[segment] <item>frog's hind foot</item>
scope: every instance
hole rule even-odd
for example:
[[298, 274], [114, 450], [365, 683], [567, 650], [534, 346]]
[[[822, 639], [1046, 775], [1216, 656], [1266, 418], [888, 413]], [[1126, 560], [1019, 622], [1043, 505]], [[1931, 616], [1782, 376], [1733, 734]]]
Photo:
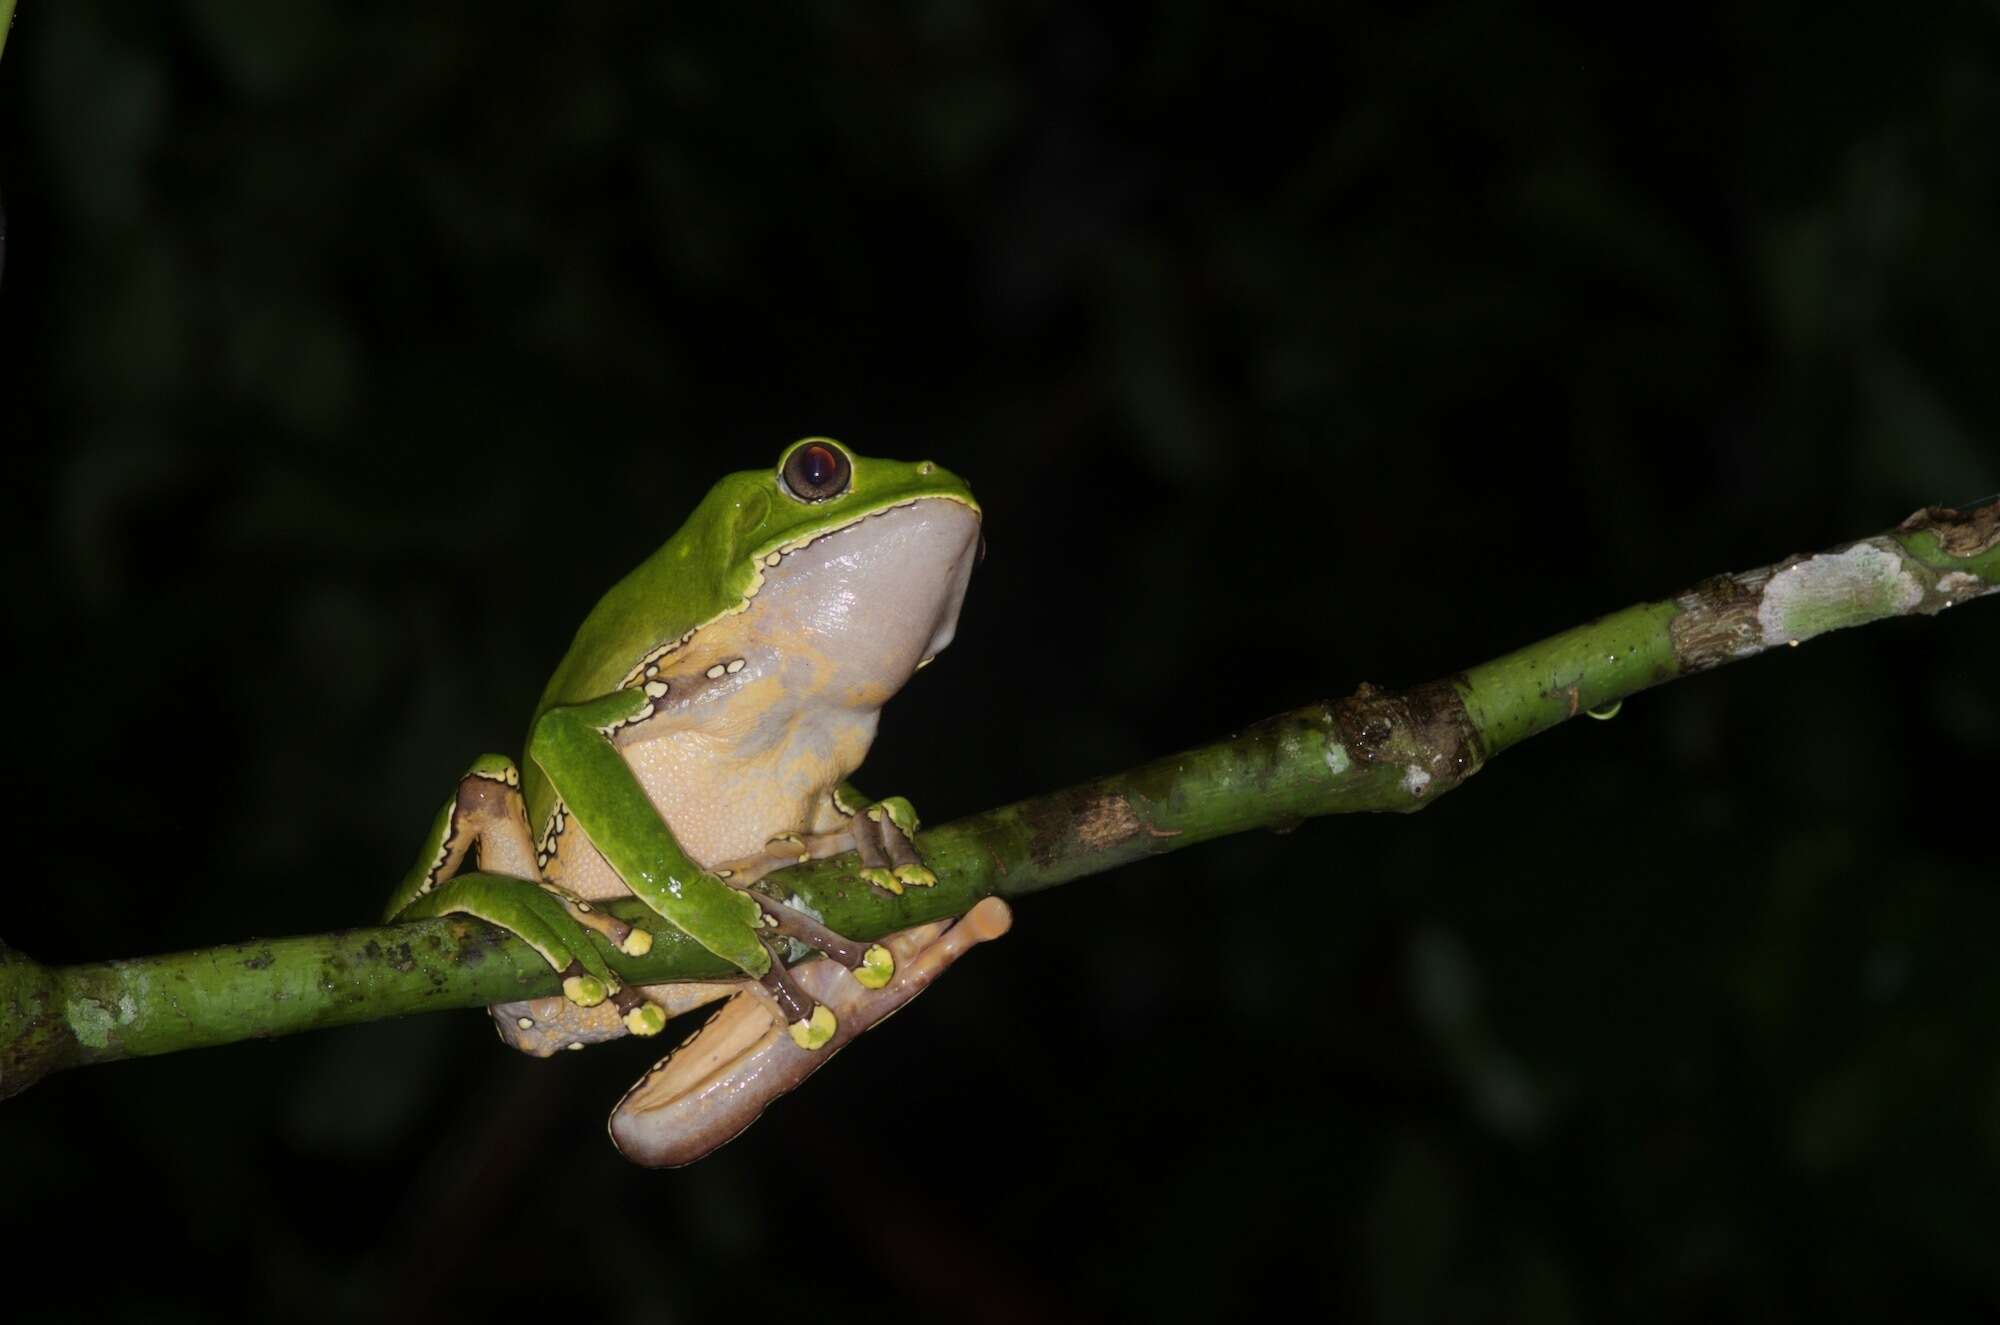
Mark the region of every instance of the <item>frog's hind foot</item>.
[[838, 1026], [820, 1049], [803, 1048], [781, 1024], [787, 1015], [766, 985], [745, 982], [700, 1030], [660, 1062], [623, 1098], [608, 1120], [612, 1141], [629, 1160], [650, 1167], [677, 1167], [701, 1158], [743, 1131], [773, 1101], [794, 1088], [848, 1042], [897, 1011], [967, 950], [1008, 930], [1012, 917], [1004, 901], [987, 897], [955, 923], [935, 922], [889, 936], [882, 942], [894, 956], [895, 974], [882, 989], [866, 989], [838, 962], [822, 959], [803, 961], [789, 973], [798, 993], [837, 1013]]

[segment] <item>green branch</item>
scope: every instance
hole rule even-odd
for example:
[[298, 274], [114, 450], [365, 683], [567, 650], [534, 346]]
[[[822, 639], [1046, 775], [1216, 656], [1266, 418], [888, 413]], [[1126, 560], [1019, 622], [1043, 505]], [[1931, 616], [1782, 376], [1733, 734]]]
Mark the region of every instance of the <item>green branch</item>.
[[[1964, 511], [1930, 507], [1883, 535], [1743, 573], [1716, 577], [1672, 599], [1628, 608], [1446, 679], [1393, 693], [1363, 685], [1353, 696], [1284, 713], [1215, 743], [927, 831], [919, 844], [940, 882], [894, 898], [859, 881], [851, 855], [773, 873], [762, 886], [855, 938], [869, 938], [964, 911], [987, 894], [1016, 897], [1229, 834], [1335, 813], [1422, 809], [1522, 739], [1666, 681], [1885, 617], [1936, 613], [2000, 589], [2000, 501]], [[560, 981], [527, 945], [482, 922], [453, 918], [249, 943], [157, 957], [47, 969], [0, 945], [0, 1098], [61, 1068], [428, 1011], [557, 994]], [[630, 982], [726, 977], [730, 969], [679, 933], [658, 931], [654, 950], [635, 960], [604, 947], [605, 958]], [[639, 919], [637, 902], [613, 908]]]

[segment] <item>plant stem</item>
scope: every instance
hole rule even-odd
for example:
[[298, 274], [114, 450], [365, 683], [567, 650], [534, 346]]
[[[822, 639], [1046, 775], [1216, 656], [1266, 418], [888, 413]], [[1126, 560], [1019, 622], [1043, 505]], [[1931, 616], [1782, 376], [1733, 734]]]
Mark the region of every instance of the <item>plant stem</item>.
[[[895, 898], [858, 880], [851, 854], [771, 874], [762, 888], [854, 938], [867, 939], [964, 911], [984, 895], [1019, 896], [1249, 828], [1287, 828], [1308, 817], [1345, 812], [1422, 809], [1519, 741], [1652, 686], [1841, 628], [1897, 616], [1936, 613], [2000, 589], [2000, 501], [1968, 509], [1928, 508], [1888, 532], [1822, 553], [1709, 580], [1674, 598], [1622, 610], [1451, 677], [1394, 693], [1363, 685], [1353, 696], [1280, 714], [1224, 739], [1071, 788], [969, 817], [925, 832], [919, 844], [939, 883]], [[561, 981], [526, 944], [485, 923], [457, 917], [225, 946], [155, 957], [46, 969], [0, 944], [0, 1098], [60, 1068], [389, 1017], [556, 994]], [[657, 942], [643, 959], [603, 953], [633, 983], [728, 977], [729, 967], [671, 928], [651, 926]], [[650, 914], [631, 900], [612, 908], [633, 921]]]

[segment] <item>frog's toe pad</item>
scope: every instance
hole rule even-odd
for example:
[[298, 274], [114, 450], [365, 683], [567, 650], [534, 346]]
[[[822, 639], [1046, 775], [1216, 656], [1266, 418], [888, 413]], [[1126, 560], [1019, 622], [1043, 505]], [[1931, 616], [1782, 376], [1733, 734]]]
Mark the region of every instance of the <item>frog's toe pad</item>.
[[878, 943], [869, 946], [865, 953], [861, 964], [850, 971], [853, 976], [864, 989], [875, 990], [883, 988], [895, 974], [895, 961], [890, 949]]
[[914, 887], [931, 887], [937, 882], [936, 875], [927, 867], [919, 863], [909, 863], [896, 866], [893, 872], [896, 879], [904, 885]]
[[628, 956], [639, 957], [649, 953], [653, 945], [653, 937], [649, 930], [633, 927], [619, 945], [621, 952]]
[[865, 881], [895, 895], [901, 895], [903, 891], [903, 883], [890, 868], [883, 866], [863, 867], [859, 872], [860, 877]]
[[637, 1036], [648, 1037], [659, 1034], [668, 1022], [665, 1010], [652, 1002], [644, 1002], [630, 1009], [623, 1015], [623, 1024], [630, 1033]]
[[579, 974], [566, 977], [563, 982], [563, 994], [569, 1001], [582, 1008], [590, 1008], [603, 1003], [610, 995], [611, 991], [600, 978], [587, 974]]
[[818, 1050], [832, 1039], [838, 1028], [838, 1021], [831, 1009], [822, 1003], [816, 1003], [810, 1017], [792, 1023], [788, 1028], [792, 1041], [804, 1050]]

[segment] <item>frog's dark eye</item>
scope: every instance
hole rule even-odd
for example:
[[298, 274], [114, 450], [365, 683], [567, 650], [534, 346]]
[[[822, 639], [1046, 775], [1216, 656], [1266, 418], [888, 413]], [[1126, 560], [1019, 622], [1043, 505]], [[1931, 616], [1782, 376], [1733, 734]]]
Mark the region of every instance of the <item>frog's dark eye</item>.
[[783, 483], [793, 497], [806, 502], [823, 501], [839, 495], [849, 487], [852, 467], [845, 453], [830, 443], [815, 441], [800, 445], [787, 456], [782, 472]]

